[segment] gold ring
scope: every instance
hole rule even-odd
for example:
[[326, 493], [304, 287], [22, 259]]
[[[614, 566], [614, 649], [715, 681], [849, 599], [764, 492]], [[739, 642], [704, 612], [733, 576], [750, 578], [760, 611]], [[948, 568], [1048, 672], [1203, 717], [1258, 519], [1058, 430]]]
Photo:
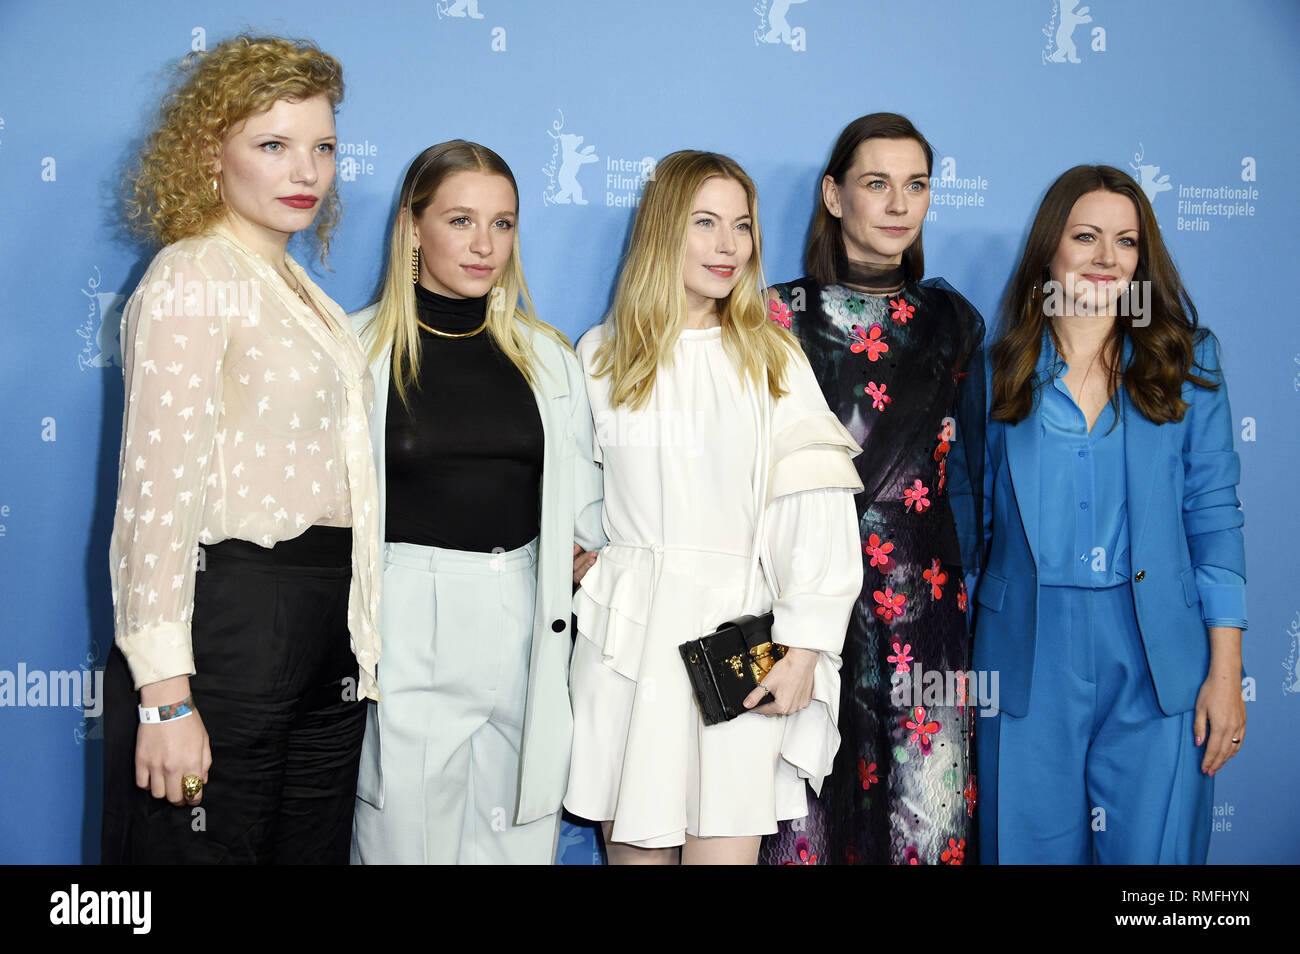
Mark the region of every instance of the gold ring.
[[182, 789], [184, 797], [188, 800], [196, 798], [201, 792], [204, 784], [200, 776], [191, 774], [183, 777], [182, 782]]

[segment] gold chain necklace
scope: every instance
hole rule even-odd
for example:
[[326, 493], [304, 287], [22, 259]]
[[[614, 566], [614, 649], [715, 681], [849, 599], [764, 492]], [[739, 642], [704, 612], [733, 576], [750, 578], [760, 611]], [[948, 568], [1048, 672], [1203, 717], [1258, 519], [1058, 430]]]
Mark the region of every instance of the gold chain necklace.
[[304, 293], [301, 283], [297, 276], [290, 270], [286, 258], [285, 267], [292, 279], [292, 283], [286, 279], [286, 283], [305, 306], [323, 322], [329, 330], [333, 331], [329, 321], [322, 311], [308, 295]]
[[483, 331], [487, 324], [487, 318], [485, 317], [483, 323], [477, 328], [471, 331], [456, 333], [442, 331], [429, 326], [417, 318], [417, 324], [424, 330], [432, 334], [443, 338], [452, 339], [465, 339], [476, 335]]

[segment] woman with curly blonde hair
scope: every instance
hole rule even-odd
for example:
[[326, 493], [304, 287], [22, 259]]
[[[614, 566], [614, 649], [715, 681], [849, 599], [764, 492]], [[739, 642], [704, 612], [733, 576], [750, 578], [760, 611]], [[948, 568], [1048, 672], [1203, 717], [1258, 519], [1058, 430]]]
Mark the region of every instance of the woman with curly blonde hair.
[[111, 863], [346, 863], [365, 709], [357, 700], [375, 695], [377, 503], [367, 419], [373, 389], [364, 356], [341, 311], [285, 252], [290, 237], [314, 224], [323, 258], [336, 214], [334, 113], [344, 93], [339, 62], [307, 42], [243, 34], [184, 61], [140, 157], [127, 193], [128, 218], [140, 235], [161, 248], [123, 311], [125, 407], [116, 512], [110, 551], [116, 642], [106, 669], [103, 861]]

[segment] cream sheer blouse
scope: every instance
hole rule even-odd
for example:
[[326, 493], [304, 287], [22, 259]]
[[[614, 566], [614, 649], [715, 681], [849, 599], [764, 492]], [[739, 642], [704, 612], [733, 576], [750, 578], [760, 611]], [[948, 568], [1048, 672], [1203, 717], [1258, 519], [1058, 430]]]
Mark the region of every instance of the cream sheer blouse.
[[119, 470], [119, 490], [110, 550], [116, 641], [126, 656], [137, 687], [194, 671], [191, 623], [198, 546], [236, 538], [266, 547], [297, 536], [314, 524], [353, 528], [352, 577], [348, 613], [352, 647], [360, 668], [359, 694], [377, 699], [378, 499], [367, 423], [374, 390], [364, 354], [341, 309], [289, 258], [289, 267], [329, 320], [328, 328], [268, 263], [220, 225], [207, 234], [178, 242], [160, 251], [123, 310], [122, 335], [126, 401]]

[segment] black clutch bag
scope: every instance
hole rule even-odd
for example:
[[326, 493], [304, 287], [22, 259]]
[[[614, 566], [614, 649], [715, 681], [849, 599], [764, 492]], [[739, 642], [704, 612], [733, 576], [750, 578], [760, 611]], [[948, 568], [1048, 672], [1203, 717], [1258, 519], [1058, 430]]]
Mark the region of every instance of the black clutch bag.
[[711, 725], [730, 720], [748, 711], [743, 704], [746, 697], [755, 689], [774, 663], [786, 655], [787, 647], [770, 641], [774, 615], [770, 611], [760, 616], [746, 615], [722, 624], [711, 634], [680, 645], [679, 650], [686, 666], [695, 697], [705, 724]]

